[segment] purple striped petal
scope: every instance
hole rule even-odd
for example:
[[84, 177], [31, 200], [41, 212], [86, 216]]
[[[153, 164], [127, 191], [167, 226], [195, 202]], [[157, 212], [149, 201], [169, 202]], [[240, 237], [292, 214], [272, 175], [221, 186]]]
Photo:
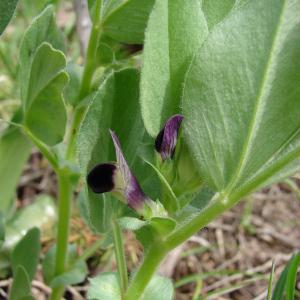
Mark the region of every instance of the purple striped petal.
[[172, 159], [174, 155], [178, 136], [180, 127], [183, 119], [183, 115], [177, 114], [168, 119], [164, 126], [157, 136], [155, 142], [155, 148], [157, 152], [159, 152], [163, 160], [170, 158]]
[[147, 197], [142, 190], [137, 180], [131, 171], [126, 161], [121, 148], [120, 143], [115, 133], [110, 130], [110, 131], [115, 148], [117, 161], [120, 172], [124, 182], [124, 196], [127, 201], [128, 205], [132, 208], [138, 211], [143, 209], [145, 201], [147, 200]]

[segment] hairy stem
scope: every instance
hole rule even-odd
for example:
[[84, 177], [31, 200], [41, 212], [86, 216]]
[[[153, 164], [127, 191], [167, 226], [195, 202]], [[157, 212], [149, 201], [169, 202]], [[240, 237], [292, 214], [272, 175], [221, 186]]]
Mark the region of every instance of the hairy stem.
[[[94, 72], [96, 67], [95, 61], [97, 50], [98, 43], [101, 35], [101, 24], [100, 22], [101, 16], [102, 0], [96, 0], [92, 27], [89, 40], [83, 73], [83, 74], [78, 97], [80, 102], [89, 95], [90, 91], [91, 83]], [[67, 153], [67, 158], [72, 160], [74, 152], [77, 132], [82, 120], [86, 107], [80, 106], [75, 110], [71, 127], [68, 146]]]
[[119, 225], [115, 219], [112, 223], [113, 232], [114, 240], [114, 250], [117, 263], [119, 277], [120, 279], [120, 283], [121, 293], [122, 299], [124, 299], [124, 295], [127, 288], [128, 282], [128, 276], [126, 262], [125, 254], [123, 245], [124, 245], [123, 241], [122, 232]]
[[[59, 196], [58, 194], [59, 202], [59, 212], [57, 230], [57, 244], [55, 258], [55, 276], [61, 275], [65, 271], [67, 263], [68, 257], [68, 245], [69, 227], [71, 211], [72, 190], [72, 186], [67, 172], [59, 171], [57, 174], [58, 180]], [[59, 287], [53, 289], [50, 300], [60, 300], [64, 291], [64, 287]]]
[[146, 287], [150, 281], [154, 274], [158, 266], [163, 259], [167, 253], [167, 249], [165, 249], [164, 244], [156, 244], [151, 246], [146, 254], [142, 263], [137, 272], [134, 276], [128, 289], [124, 299], [127, 300], [136, 300], [140, 299]]
[[143, 262], [133, 278], [125, 296], [125, 300], [136, 300], [140, 299], [145, 289], [155, 272], [157, 268], [167, 253], [185, 241], [194, 234], [196, 233], [219, 215], [233, 206], [236, 202], [236, 200], [226, 201], [218, 194], [210, 201], [210, 204], [200, 212], [196, 214], [188, 221], [179, 226], [158, 245], [152, 245], [147, 253]]

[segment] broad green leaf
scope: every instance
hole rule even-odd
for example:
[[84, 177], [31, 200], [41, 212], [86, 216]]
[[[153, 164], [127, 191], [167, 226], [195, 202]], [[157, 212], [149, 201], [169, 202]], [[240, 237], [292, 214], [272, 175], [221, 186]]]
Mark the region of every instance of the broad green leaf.
[[142, 297], [142, 300], [154, 300], [158, 299], [171, 300], [173, 299], [173, 294], [174, 292], [172, 283], [170, 279], [157, 275], [155, 275], [151, 280], [147, 287], [146, 288], [144, 293]]
[[22, 300], [22, 299], [30, 296], [31, 290], [31, 286], [29, 277], [25, 269], [21, 266], [19, 266], [16, 270], [15, 272], [13, 281], [11, 289], [9, 295], [9, 300]]
[[1, 205], [1, 209], [6, 215], [14, 204], [16, 187], [18, 183], [20, 175], [27, 160], [30, 154], [31, 148], [32, 148], [31, 144], [23, 134], [21, 133], [19, 128], [9, 128], [0, 138], [0, 189], [1, 193], [0, 197]]
[[36, 16], [41, 13], [42, 10], [46, 8], [45, 7], [52, 3], [55, 4], [56, 0], [23, 0], [21, 1], [22, 9], [22, 16], [23, 14], [25, 15], [27, 19], [29, 19]]
[[69, 78], [69, 81], [66, 87], [63, 92], [64, 93], [64, 97], [67, 103], [68, 103], [75, 107], [78, 103], [79, 99], [78, 94], [79, 96], [79, 92], [81, 79], [83, 68], [75, 63], [70, 61], [67, 65], [66, 70], [68, 74]]
[[147, 161], [154, 165], [156, 164], [156, 156], [154, 144], [154, 140], [145, 130], [144, 136], [140, 145], [137, 151], [137, 158], [134, 163], [133, 167], [135, 176], [139, 177], [139, 182], [142, 187], [144, 192], [152, 199], [161, 199], [161, 181], [157, 175], [156, 171], [145, 161]]
[[64, 50], [64, 41], [62, 33], [57, 28], [53, 14], [54, 10], [53, 6], [48, 6], [32, 23], [25, 33], [21, 44], [20, 51], [20, 72], [21, 98], [23, 102], [23, 107], [27, 107], [26, 99], [28, 94], [27, 90], [29, 86], [31, 65], [34, 56], [37, 49], [43, 42], [47, 42], [52, 45], [55, 49]]
[[213, 31], [197, 54], [188, 73], [185, 85], [183, 109], [185, 117], [185, 132], [202, 176], [212, 188], [220, 192], [223, 198], [237, 199], [257, 188], [264, 185], [274, 177], [279, 178], [280, 171], [284, 168], [284, 176], [295, 170], [293, 166], [300, 154], [300, 59], [300, 20], [297, 13], [300, 9], [300, 2], [296, 0], [252, 0], [235, 10], [221, 23]]
[[25, 236], [21, 239], [15, 247], [12, 253], [11, 258], [12, 269], [14, 274], [16, 274], [19, 266], [23, 267], [26, 271], [27, 274], [30, 281], [32, 280], [36, 272], [37, 267], [39, 260], [39, 256], [41, 248], [40, 241], [40, 232], [38, 228], [33, 228], [27, 232]]
[[154, 3], [154, 0], [123, 0], [122, 2], [120, 1], [119, 5], [111, 8], [109, 12], [105, 15], [102, 24], [105, 34], [120, 42], [124, 43], [133, 44], [143, 43], [144, 39], [144, 33], [148, 19], [150, 13]]
[[[139, 76], [136, 70], [132, 69], [124, 69], [122, 71], [110, 74], [100, 87], [89, 107], [82, 124], [79, 133], [77, 146], [78, 150], [78, 158], [82, 174], [84, 178], [91, 169], [99, 163], [116, 160], [114, 147], [109, 133], [109, 129], [115, 131], [120, 140], [123, 151], [129, 165], [133, 163], [139, 143], [144, 133], [138, 104], [139, 94]], [[117, 214], [122, 206], [122, 203], [109, 195], [97, 195], [87, 190], [89, 205], [88, 209], [92, 225], [100, 232], [104, 232], [110, 229], [110, 226], [112, 214]]]
[[235, 7], [239, 7], [245, 4], [247, 2], [252, 0], [236, 0]]
[[0, 35], [2, 34], [9, 22], [13, 16], [15, 10], [18, 2], [18, 0], [1, 0], [0, 3]]
[[[88, 300], [121, 300], [120, 289], [118, 279], [118, 275], [115, 273], [102, 273], [101, 275], [90, 279], [90, 287], [88, 291]], [[157, 299], [169, 300], [173, 299], [173, 286], [170, 280], [159, 275], [155, 275], [150, 282], [146, 288], [144, 293], [141, 298], [141, 300], [159, 300]]]
[[25, 125], [35, 136], [45, 143], [52, 146], [62, 141], [64, 136], [67, 117], [64, 102], [62, 96], [63, 89], [68, 81], [68, 75], [64, 70], [66, 66], [66, 60], [64, 54], [60, 51], [54, 49], [49, 43], [42, 43], [37, 49], [32, 62], [30, 74], [30, 79], [25, 100]]
[[199, 0], [191, 0], [187, 1], [177, 0], [157, 0], [150, 16], [146, 32], [141, 81], [141, 101], [142, 113], [145, 126], [150, 135], [155, 136], [159, 131], [162, 125], [171, 115], [179, 112], [181, 100], [183, 84], [186, 72], [194, 54], [207, 36], [208, 32], [206, 21], [201, 9]]
[[114, 60], [114, 54], [113, 50], [108, 44], [100, 42], [98, 45], [97, 52], [97, 60], [100, 66], [101, 65], [107, 65], [111, 64]]
[[117, 275], [116, 273], [102, 273], [102, 274], [94, 278], [90, 278], [90, 286], [88, 290], [88, 293], [87, 298], [90, 300], [103, 300], [101, 299], [110, 300], [121, 300], [121, 297], [119, 284], [118, 280]]
[[58, 276], [54, 276], [55, 266], [55, 258], [56, 246], [52, 247], [46, 254], [43, 263], [43, 274], [45, 282], [52, 288], [69, 285], [77, 284], [83, 282], [87, 274], [87, 267], [85, 261], [81, 260], [77, 260], [77, 254], [75, 245], [68, 245], [68, 263], [65, 272]]
[[223, 1], [217, 0], [203, 0], [202, 3], [202, 9], [207, 21], [207, 24], [210, 31], [216, 24], [217, 24], [223, 20], [234, 6], [236, 1], [237, 0], [221, 0]]
[[[155, 0], [103, 0], [102, 3], [102, 21], [101, 19], [103, 33], [119, 42], [129, 44], [143, 44], [144, 40], [144, 34], [148, 19]], [[88, 3], [91, 16], [94, 15], [95, 0], [88, 0]]]
[[49, 235], [53, 234], [52, 232], [57, 220], [57, 215], [55, 203], [51, 197], [46, 195], [41, 195], [37, 197], [33, 203], [21, 209], [19, 209], [12, 219], [7, 222], [6, 227], [6, 236], [3, 248], [3, 253], [9, 253], [13, 248], [22, 238], [26, 232], [34, 227], [40, 228], [43, 233]]

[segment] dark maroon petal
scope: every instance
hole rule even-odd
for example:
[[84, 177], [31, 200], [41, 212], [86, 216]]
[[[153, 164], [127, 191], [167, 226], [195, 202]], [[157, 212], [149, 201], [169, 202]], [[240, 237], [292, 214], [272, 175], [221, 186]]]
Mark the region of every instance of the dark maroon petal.
[[156, 151], [160, 153], [163, 160], [165, 160], [168, 158], [172, 158], [174, 154], [177, 141], [178, 135], [182, 120], [183, 120], [183, 116], [179, 114], [177, 114], [168, 119], [164, 126], [157, 136], [155, 141], [155, 145]]
[[164, 133], [164, 127], [159, 133], [156, 138], [155, 141], [155, 148], [157, 152], [160, 152], [161, 150], [162, 145], [163, 141]]
[[94, 193], [102, 193], [109, 192], [113, 190], [115, 186], [114, 180], [114, 176], [117, 169], [117, 168], [114, 164], [110, 163], [104, 163], [98, 165], [91, 170], [87, 177], [87, 183]]
[[138, 210], [142, 209], [147, 198], [134, 175], [132, 173], [126, 161], [121, 148], [120, 143], [115, 133], [110, 130], [110, 131], [115, 148], [118, 165], [120, 171], [124, 182], [124, 196], [126, 199], [129, 206], [134, 209]]

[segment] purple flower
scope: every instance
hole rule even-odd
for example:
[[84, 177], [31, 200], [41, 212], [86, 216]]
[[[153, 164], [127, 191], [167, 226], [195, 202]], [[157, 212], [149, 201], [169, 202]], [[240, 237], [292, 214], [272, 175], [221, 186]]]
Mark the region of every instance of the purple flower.
[[121, 148], [120, 143], [115, 133], [110, 130], [110, 132], [115, 147], [117, 162], [99, 164], [91, 170], [87, 177], [87, 181], [89, 186], [93, 192], [97, 193], [114, 192], [121, 194], [126, 201], [129, 207], [137, 211], [142, 211], [145, 203], [148, 199], [142, 190], [137, 180], [131, 171], [126, 161]]
[[156, 138], [155, 143], [155, 147], [156, 151], [160, 153], [161, 156], [163, 161], [169, 158], [173, 158], [174, 154], [180, 127], [183, 119], [183, 115], [177, 114], [168, 119], [164, 126], [159, 133]]

